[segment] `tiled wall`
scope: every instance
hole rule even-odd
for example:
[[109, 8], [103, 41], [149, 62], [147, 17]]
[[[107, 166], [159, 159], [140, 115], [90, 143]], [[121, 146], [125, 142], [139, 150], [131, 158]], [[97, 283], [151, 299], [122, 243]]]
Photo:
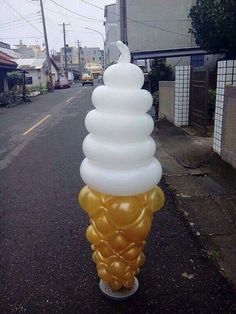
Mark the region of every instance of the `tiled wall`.
[[189, 117], [189, 105], [190, 83], [190, 66], [178, 66], [176, 67], [175, 68], [175, 117], [174, 121], [176, 126], [184, 126], [188, 125]]
[[217, 78], [216, 100], [215, 117], [214, 133], [213, 144], [213, 150], [219, 154], [221, 153], [222, 125], [223, 109], [224, 103], [225, 85], [236, 85], [236, 61], [230, 60], [226, 60], [228, 61], [218, 61]]

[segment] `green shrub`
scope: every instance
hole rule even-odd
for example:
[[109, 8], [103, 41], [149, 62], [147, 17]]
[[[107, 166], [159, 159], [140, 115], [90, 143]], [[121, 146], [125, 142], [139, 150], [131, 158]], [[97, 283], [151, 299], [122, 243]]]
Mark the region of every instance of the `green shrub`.
[[33, 86], [31, 87], [27, 86], [27, 93], [34, 92], [34, 91], [38, 91], [42, 94], [43, 94], [47, 93], [48, 89], [47, 91], [47, 87], [44, 87], [40, 85], [38, 86]]
[[159, 81], [170, 81], [174, 80], [174, 72], [171, 66], [172, 65], [167, 65], [165, 60], [161, 59], [154, 59], [151, 64], [151, 70], [149, 74], [149, 78], [151, 81], [151, 89], [152, 93], [154, 93], [159, 90]]
[[13, 92], [17, 91], [17, 90], [22, 84], [23, 83], [22, 78], [22, 74], [18, 72], [9, 72], [8, 74], [7, 72], [7, 77], [9, 89], [11, 91], [15, 91]]
[[158, 119], [159, 103], [159, 91], [157, 91], [152, 95], [153, 97], [153, 105], [155, 109], [155, 118]]

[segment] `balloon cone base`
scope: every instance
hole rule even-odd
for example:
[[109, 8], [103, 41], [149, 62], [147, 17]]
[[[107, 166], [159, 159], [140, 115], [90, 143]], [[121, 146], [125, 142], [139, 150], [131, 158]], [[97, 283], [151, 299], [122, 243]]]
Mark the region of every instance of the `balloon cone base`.
[[103, 294], [107, 297], [114, 300], [120, 301], [125, 300], [132, 297], [137, 291], [139, 287], [139, 283], [136, 277], [135, 276], [135, 281], [134, 286], [130, 289], [124, 288], [124, 287], [119, 290], [115, 291], [114, 291], [105, 283], [101, 280], [100, 279], [99, 286]]

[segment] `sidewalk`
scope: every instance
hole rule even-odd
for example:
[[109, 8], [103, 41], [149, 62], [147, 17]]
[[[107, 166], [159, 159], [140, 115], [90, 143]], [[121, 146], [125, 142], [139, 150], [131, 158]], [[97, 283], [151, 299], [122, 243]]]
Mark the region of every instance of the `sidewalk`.
[[157, 157], [161, 162], [163, 169], [163, 176], [169, 188], [174, 194], [178, 210], [184, 214], [194, 234], [199, 237], [202, 247], [210, 258], [218, 264], [220, 270], [226, 278], [236, 286], [236, 191], [234, 179], [236, 177], [234, 170], [225, 164], [212, 150], [211, 138], [200, 137], [193, 133], [190, 128], [182, 129], [177, 127], [165, 120], [161, 120], [157, 122], [156, 130], [154, 134], [157, 146]]

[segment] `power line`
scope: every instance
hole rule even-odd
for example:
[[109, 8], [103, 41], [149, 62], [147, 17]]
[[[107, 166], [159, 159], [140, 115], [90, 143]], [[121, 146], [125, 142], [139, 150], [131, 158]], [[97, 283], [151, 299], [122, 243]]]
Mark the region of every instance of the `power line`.
[[[62, 11], [61, 12], [59, 7], [60, 7], [68, 11], [76, 14], [78, 15], [79, 13], [77, 14], [77, 12], [73, 12], [68, 9], [57, 3], [58, 9], [59, 11], [58, 12], [54, 11], [51, 9], [44, 7], [44, 9], [51, 12], [64, 17], [71, 18], [78, 20], [78, 18], [77, 18], [73, 16], [65, 15]], [[90, 18], [91, 17], [85, 17], [85, 19], [80, 19], [82, 21], [87, 21], [89, 19], [93, 19], [90, 22], [103, 22], [102, 20], [98, 20]], [[29, 0], [24, 0], [27, 1], [29, 3], [34, 5], [38, 7], [38, 5], [33, 2]], [[82, 14], [81, 16], [83, 16]]]
[[75, 11], [73, 11], [65, 7], [53, 0], [48, 0], [51, 2], [67, 11], [79, 16], [87, 19], [98, 21], [103, 22], [103, 20], [100, 20], [96, 19], [80, 14]]
[[6, 2], [8, 1], [2, 0], [4, 3], [14, 11], [24, 20], [32, 27], [38, 32], [41, 34], [43, 33], [30, 22], [22, 15], [13, 7], [8, 3]]
[[[1, 27], [2, 25], [5, 26], [3, 25], [13, 24], [22, 20], [22, 18], [17, 18], [19, 19], [9, 20], [4, 21], [6, 22], [1, 22], [0, 25]], [[25, 17], [29, 17], [28, 16], [31, 18], [36, 17], [38, 16], [38, 12], [36, 13], [27, 14]]]
[[74, 16], [68, 15], [66, 13], [66, 15], [55, 11], [45, 7], [45, 10], [61, 16], [63, 15], [63, 17], [72, 18], [78, 21], [78, 20], [81, 21], [85, 21], [91, 23], [91, 22], [96, 23], [103, 21], [101, 20], [89, 20], [89, 21], [85, 18], [80, 18], [80, 19]]
[[[26, 26], [26, 24], [20, 24], [13, 27], [21, 28]], [[4, 28], [1, 30], [5, 31], [9, 31], [12, 30], [12, 27], [7, 27], [9, 28]], [[41, 24], [41, 21], [37, 22], [31, 24], [33, 25]]]
[[31, 38], [38, 39], [43, 38], [43, 36], [39, 37], [35, 36], [29, 36], [23, 37], [19, 36], [21, 37], [0, 37], [1, 40], [12, 39], [27, 39]]
[[[130, 18], [127, 17], [127, 20], [131, 21], [135, 23], [143, 25], [147, 27], [148, 27], [162, 31], [170, 33], [177, 34], [182, 36], [191, 37], [191, 35], [180, 33], [172, 31], [159, 27], [153, 25], [147, 24], [143, 22]], [[104, 11], [104, 8], [100, 7], [85, 0], [80, 0], [83, 2], [100, 10]], [[115, 12], [110, 12], [110, 13], [119, 17], [120, 17], [120, 14], [114, 13]]]
[[[27, 24], [23, 21], [19, 21], [12, 24], [8, 25], [1, 25], [0, 28], [1, 26], [1, 30], [13, 29], [15, 27], [24, 26]], [[33, 18], [29, 20], [27, 21], [29, 21], [33, 24], [35, 24], [41, 22], [41, 21], [40, 17], [37, 17]]]

